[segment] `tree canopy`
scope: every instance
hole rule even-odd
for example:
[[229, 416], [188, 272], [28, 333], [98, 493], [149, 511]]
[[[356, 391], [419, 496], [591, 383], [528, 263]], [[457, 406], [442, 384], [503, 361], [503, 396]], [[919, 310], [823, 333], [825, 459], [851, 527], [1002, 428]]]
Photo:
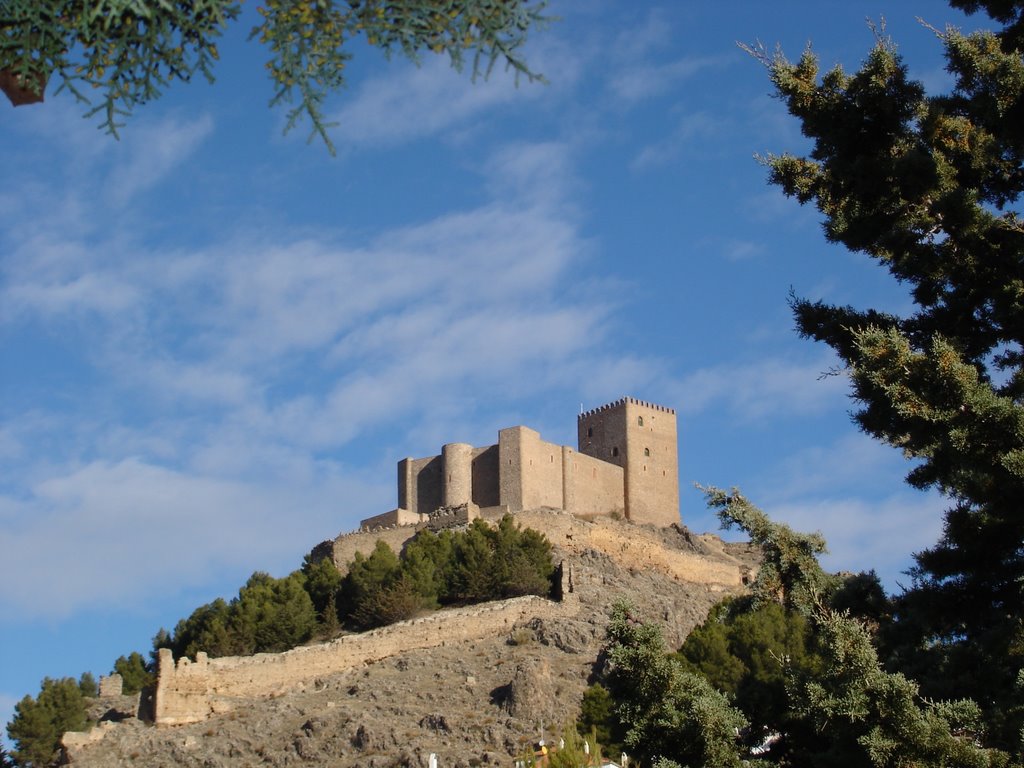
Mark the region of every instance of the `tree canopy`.
[[[87, 116], [100, 115], [105, 129], [114, 135], [134, 108], [160, 96], [167, 86], [200, 74], [212, 82], [214, 65], [220, 55], [217, 43], [227, 26], [241, 18], [241, 0], [180, 0], [156, 3], [140, 0], [0, 0], [0, 85], [15, 106], [40, 101], [51, 78], [88, 106]], [[423, 53], [447, 54], [456, 70], [469, 64], [473, 76], [486, 76], [500, 63], [530, 80], [539, 79], [520, 56], [528, 33], [542, 24], [544, 3], [533, 0], [266, 0], [258, 9], [260, 19], [249, 35], [268, 49], [266, 67], [275, 91], [270, 105], [289, 104], [286, 131], [304, 116], [310, 118], [314, 131], [332, 148], [322, 110], [325, 97], [343, 87], [352, 41], [359, 37], [388, 54], [399, 53], [417, 62]]]
[[68, 731], [80, 731], [85, 729], [87, 722], [82, 687], [79, 681], [69, 677], [57, 680], [49, 678], [43, 679], [38, 697], [25, 696], [15, 707], [15, 714], [7, 726], [7, 733], [16, 746], [10, 754], [17, 765], [38, 767], [50, 765], [56, 759], [63, 734]]
[[889, 636], [893, 663], [916, 672], [928, 696], [968, 695], [976, 698], [986, 711], [987, 723], [1006, 747], [1018, 743], [1021, 718], [1003, 722], [1018, 694], [1015, 681], [1024, 662], [1024, 299], [1024, 227], [1019, 208], [1024, 182], [1024, 36], [1024, 3], [1019, 0], [954, 0], [953, 5], [969, 12], [983, 11], [1004, 25], [1001, 30], [965, 34], [952, 27], [937, 31], [954, 85], [949, 93], [931, 94], [911, 77], [894, 44], [881, 35], [860, 70], [850, 75], [838, 66], [822, 74], [810, 49], [795, 63], [779, 55], [766, 59], [775, 89], [814, 146], [807, 156], [769, 156], [770, 180], [787, 194], [819, 208], [826, 238], [874, 259], [910, 290], [916, 309], [906, 315], [794, 297], [792, 303], [800, 333], [832, 347], [846, 366], [858, 407], [854, 419], [867, 434], [898, 448], [915, 463], [907, 479], [916, 488], [935, 488], [951, 500], [940, 541], [915, 556], [911, 588], [896, 601], [896, 626]]

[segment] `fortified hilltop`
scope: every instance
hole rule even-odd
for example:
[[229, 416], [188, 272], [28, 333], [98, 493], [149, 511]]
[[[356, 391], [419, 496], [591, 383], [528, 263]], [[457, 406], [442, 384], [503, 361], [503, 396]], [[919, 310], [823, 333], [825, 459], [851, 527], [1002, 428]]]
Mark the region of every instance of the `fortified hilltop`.
[[477, 448], [465, 443], [446, 443], [438, 455], [417, 459], [407, 458], [398, 462], [397, 508], [360, 522], [362, 531], [426, 523], [438, 509], [462, 510], [462, 520], [546, 507], [589, 516], [621, 516], [635, 523], [666, 527], [679, 522], [678, 450], [675, 410], [627, 396], [601, 407], [581, 413], [577, 420], [577, 448], [545, 442], [537, 431], [521, 425], [499, 430], [497, 444]]

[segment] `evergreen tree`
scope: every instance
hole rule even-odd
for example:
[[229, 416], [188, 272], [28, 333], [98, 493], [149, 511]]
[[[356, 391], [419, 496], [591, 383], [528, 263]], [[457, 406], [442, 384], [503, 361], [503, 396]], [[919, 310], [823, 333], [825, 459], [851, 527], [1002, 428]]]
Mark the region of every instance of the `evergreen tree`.
[[[41, 101], [48, 79], [55, 77], [79, 99], [91, 106], [86, 116], [100, 114], [108, 131], [114, 133], [134, 107], [158, 97], [164, 87], [177, 80], [187, 81], [199, 72], [212, 82], [214, 62], [219, 58], [217, 41], [226, 27], [240, 17], [242, 0], [208, 0], [202, 3], [138, 2], [107, 3], [99, 6], [80, 0], [3, 0], [4, 45], [0, 49], [0, 86], [15, 105]], [[469, 63], [474, 77], [488, 75], [499, 62], [530, 80], [539, 79], [518, 55], [529, 31], [543, 23], [543, 3], [526, 0], [460, 0], [440, 4], [434, 0], [270, 0], [258, 9], [262, 18], [249, 35], [268, 48], [267, 68], [276, 92], [270, 104], [299, 102], [289, 110], [286, 131], [304, 115], [311, 119], [314, 131], [330, 146], [322, 111], [324, 98], [342, 87], [352, 39], [360, 38], [389, 54], [397, 51], [416, 62], [423, 53], [447, 54], [456, 70]], [[103, 95], [94, 107], [87, 94]]]
[[972, 696], [982, 703], [988, 723], [1007, 747], [1017, 744], [1021, 722], [1003, 719], [1016, 700], [1016, 678], [1024, 663], [1024, 310], [1024, 226], [1018, 209], [1024, 184], [1024, 57], [1022, 50], [1022, 0], [955, 0], [953, 4], [969, 12], [982, 10], [1006, 25], [1001, 31], [963, 34], [951, 27], [938, 32], [955, 85], [950, 93], [930, 95], [913, 79], [891, 42], [879, 40], [859, 71], [851, 75], [837, 67], [819, 77], [817, 58], [808, 50], [795, 64], [779, 56], [767, 60], [775, 88], [814, 145], [809, 157], [769, 157], [770, 180], [802, 203], [814, 203], [823, 216], [826, 238], [873, 258], [910, 289], [917, 310], [906, 316], [794, 298], [793, 305], [800, 333], [830, 345], [846, 364], [859, 410], [854, 416], [863, 430], [917, 460], [907, 479], [915, 487], [937, 489], [951, 499], [941, 540], [915, 557], [911, 588], [897, 602], [890, 663], [916, 672], [929, 696]]
[[11, 755], [21, 768], [41, 768], [55, 763], [59, 755], [60, 741], [65, 732], [86, 730], [87, 722], [84, 699], [78, 681], [71, 677], [58, 680], [44, 677], [39, 695], [35, 698], [27, 695], [15, 706], [15, 713], [7, 728], [8, 736], [16, 743]]
[[417, 533], [405, 546], [401, 554], [401, 566], [403, 574], [409, 579], [413, 587], [422, 600], [424, 607], [437, 607], [443, 596], [447, 598], [455, 560], [454, 551], [454, 534], [447, 529], [438, 533], [425, 529]]
[[495, 586], [496, 566], [494, 554], [494, 532], [484, 521], [477, 519], [454, 539], [454, 563], [447, 598], [451, 602], [472, 603], [491, 599], [495, 594]]
[[[373, 551], [367, 558], [358, 552], [348, 567], [348, 572], [342, 582], [340, 593], [342, 597], [339, 613], [360, 628], [368, 628], [366, 622], [371, 614], [364, 606], [377, 599], [379, 592], [392, 586], [401, 577], [401, 568], [399, 558], [384, 540], [378, 540]], [[377, 626], [376, 622], [371, 622], [369, 626]]]
[[238, 599], [231, 603], [228, 621], [229, 630], [239, 654], [285, 651], [302, 643], [311, 637], [316, 625], [316, 615], [312, 601], [303, 586], [303, 578], [299, 571], [278, 580], [263, 572], [255, 572], [239, 592]]
[[126, 695], [132, 695], [155, 682], [155, 674], [147, 665], [143, 656], [137, 652], [132, 652], [128, 657], [120, 656], [114, 663], [113, 672], [119, 674], [122, 679], [122, 692]]
[[725, 601], [714, 608], [706, 621], [689, 635], [678, 653], [685, 669], [701, 674], [718, 690], [728, 695], [734, 704], [750, 721], [750, 727], [744, 738], [749, 747], [758, 746], [774, 735], [786, 734], [788, 738], [775, 743], [771, 753], [781, 754], [792, 751], [792, 741], [804, 739], [801, 726], [790, 714], [787, 681], [796, 673], [813, 676], [821, 671], [822, 661], [816, 650], [810, 622], [799, 612], [785, 610], [778, 602], [762, 603], [756, 608], [750, 607], [748, 600]]
[[98, 694], [98, 686], [92, 673], [87, 671], [82, 674], [79, 680], [79, 689], [84, 697], [96, 697]]
[[645, 761], [663, 758], [681, 765], [698, 765], [720, 768], [740, 765], [741, 755], [737, 734], [747, 723], [741, 712], [731, 707], [726, 697], [718, 691], [701, 675], [686, 671], [677, 658], [667, 654], [659, 627], [638, 620], [627, 603], [621, 601], [614, 604], [607, 632], [607, 651], [611, 667], [607, 677], [607, 685], [616, 703], [616, 715], [625, 730], [624, 743], [631, 753]]
[[304, 578], [304, 587], [311, 599], [320, 624], [337, 623], [336, 608], [337, 594], [340, 588], [342, 580], [342, 575], [330, 558], [324, 557], [315, 559], [307, 554], [304, 559], [301, 571]]

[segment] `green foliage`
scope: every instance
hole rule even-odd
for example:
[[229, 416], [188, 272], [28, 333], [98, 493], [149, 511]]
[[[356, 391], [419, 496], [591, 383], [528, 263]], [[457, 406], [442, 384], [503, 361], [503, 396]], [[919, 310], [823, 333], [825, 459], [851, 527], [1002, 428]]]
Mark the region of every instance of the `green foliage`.
[[582, 768], [592, 763], [591, 756], [595, 758], [602, 753], [600, 745], [594, 737], [581, 735], [578, 725], [570, 722], [565, 724], [561, 731], [557, 749], [550, 751], [547, 764], [549, 768]]
[[[797, 576], [781, 580], [781, 595], [808, 594], [815, 597], [810, 605], [793, 604], [807, 613], [786, 613], [754, 598], [714, 611], [709, 623], [727, 621], [726, 650], [754, 671], [756, 699], [743, 689], [742, 676], [736, 686], [737, 704], [743, 699], [752, 710], [782, 707], [766, 724], [791, 742], [782, 751], [784, 763], [838, 766], [985, 766], [1006, 765], [1009, 755], [980, 746], [984, 733], [979, 706], [968, 700], [936, 701], [920, 696], [917, 684], [902, 674], [883, 671], [868, 625], [828, 606], [827, 599], [863, 607], [867, 613], [876, 613], [875, 596], [877, 581], [869, 574], [848, 579], [844, 585], [833, 584], [828, 591], [810, 589], [807, 584], [827, 584], [829, 579], [805, 577], [821, 571], [816, 562], [800, 559], [801, 566], [788, 572]], [[736, 524], [756, 539], [772, 542], [805, 540], [787, 527], [774, 523], [744, 500]], [[712, 627], [698, 634], [690, 660], [708, 664], [713, 672], [726, 681], [734, 670], [725, 665], [726, 674], [718, 674], [716, 664], [722, 653], [719, 627]], [[786, 697], [774, 700], [770, 693], [778, 682], [772, 656], [780, 661]], [[766, 561], [778, 561], [779, 553], [768, 550]], [[786, 573], [775, 565], [774, 573]], [[696, 653], [710, 647], [712, 653]], [[721, 498], [710, 496], [712, 505]]]
[[797, 63], [766, 57], [773, 84], [814, 145], [808, 157], [769, 156], [770, 181], [803, 203], [813, 203], [823, 215], [826, 238], [875, 259], [911, 291], [916, 311], [906, 316], [794, 298], [793, 307], [800, 333], [830, 345], [845, 363], [860, 410], [854, 415], [864, 432], [901, 450], [916, 462], [907, 479], [916, 488], [935, 488], [951, 499], [941, 540], [915, 557], [911, 588], [895, 602], [895, 627], [886, 633], [890, 664], [915, 673], [928, 696], [970, 696], [982, 703], [989, 732], [1004, 746], [1018, 748], [1021, 720], [1015, 715], [1017, 674], [1024, 662], [1024, 454], [1024, 226], [1018, 209], [1024, 187], [1024, 36], [1024, 5], [1018, 0], [955, 0], [953, 4], [969, 12], [983, 10], [1006, 27], [999, 31], [964, 34], [953, 28], [937, 31], [954, 84], [951, 93], [932, 95], [908, 76], [907, 67], [890, 42], [881, 38], [856, 74], [837, 68], [820, 75], [816, 57], [808, 50]]
[[713, 487], [703, 488], [709, 507], [716, 509], [723, 529], [740, 528], [748, 534], [751, 541], [761, 549], [763, 560], [751, 590], [756, 605], [782, 600], [786, 608], [809, 614], [820, 600], [836, 587], [837, 582], [820, 567], [817, 556], [826, 551], [826, 543], [820, 533], [806, 534], [793, 531], [786, 525], [772, 522], [762, 511], [753, 505], [735, 489], [730, 494]]
[[616, 758], [621, 755], [623, 734], [621, 724], [615, 714], [614, 702], [610, 691], [598, 681], [587, 688], [582, 699], [578, 727], [580, 735], [590, 738], [597, 744], [603, 745], [605, 754], [610, 758]]
[[505, 515], [494, 528], [478, 518], [463, 531], [420, 532], [407, 543], [399, 557], [381, 540], [368, 558], [358, 553], [350, 564], [340, 590], [340, 614], [356, 629], [366, 629], [411, 617], [418, 611], [444, 605], [473, 603], [528, 594], [549, 594], [554, 567], [551, 561], [551, 545], [543, 535], [529, 529], [521, 530], [510, 515]]
[[[212, 657], [283, 651], [316, 637], [332, 637], [338, 633], [341, 618], [353, 629], [363, 630], [403, 620], [444, 604], [496, 599], [525, 594], [548, 594], [554, 567], [551, 561], [551, 546], [544, 536], [532, 530], [521, 530], [510, 516], [505, 516], [495, 529], [477, 520], [464, 532], [420, 532], [407, 543], [400, 557], [381, 539], [369, 556], [357, 553], [343, 578], [330, 558], [306, 557], [301, 569], [280, 580], [261, 572], [254, 573], [231, 602], [219, 598], [196, 609], [189, 617], [178, 622], [172, 635], [161, 629], [153, 641], [153, 660], [159, 647], [169, 647], [176, 659], [203, 651]], [[140, 657], [132, 668], [144, 668]]]
[[455, 536], [451, 531], [445, 530], [437, 534], [429, 530], [419, 531], [404, 547], [401, 556], [403, 573], [411, 582], [413, 587], [423, 600], [424, 607], [438, 608], [440, 597], [447, 594], [455, 561], [454, 546]]
[[924, 768], [951, 766], [980, 768], [1005, 763], [1005, 756], [978, 746], [977, 742], [981, 735], [981, 712], [972, 701], [934, 702], [920, 698], [917, 684], [900, 674], [887, 673], [882, 670], [868, 632], [862, 624], [832, 611], [824, 611], [815, 617], [826, 662], [820, 671], [795, 671], [792, 676], [793, 705], [796, 715], [807, 719], [824, 738], [825, 748], [812, 758], [813, 762], [832, 765], [863, 765], [861, 754], [866, 753], [870, 765], [878, 767], [912, 765]]
[[114, 662], [113, 671], [122, 677], [122, 692], [126, 695], [132, 695], [155, 682], [155, 674], [146, 663], [144, 658], [139, 652], [132, 652], [127, 657], [121, 656]]
[[311, 599], [319, 621], [325, 623], [337, 623], [336, 608], [337, 594], [341, 586], [342, 580], [342, 575], [329, 557], [314, 558], [310, 555], [305, 555], [301, 571], [304, 578], [304, 587]]
[[521, 530], [511, 515], [504, 515], [495, 530], [481, 520], [474, 520], [467, 530], [453, 537], [452, 550], [453, 563], [447, 571], [450, 577], [441, 598], [444, 603], [469, 603], [528, 594], [549, 594], [554, 567], [551, 561], [551, 545], [543, 535], [529, 529]]
[[789, 733], [799, 727], [791, 722], [788, 711], [787, 677], [797, 672], [813, 676], [821, 670], [822, 661], [815, 649], [810, 624], [802, 613], [785, 610], [780, 604], [763, 602], [755, 608], [750, 606], [749, 601], [739, 600], [719, 604], [704, 623], [688, 636], [679, 653], [684, 668], [702, 675], [718, 690], [728, 695], [736, 706], [749, 718], [751, 726], [746, 740], [749, 745], [759, 744], [772, 733]]
[[303, 586], [304, 580], [300, 571], [278, 580], [263, 572], [255, 572], [241, 589], [238, 596], [229, 603], [220, 598], [195, 610], [188, 618], [178, 622], [171, 638], [158, 636], [153, 643], [162, 642], [171, 649], [175, 657], [188, 656], [193, 658], [198, 651], [205, 651], [210, 657], [284, 651], [311, 638], [316, 626], [316, 613], [311, 599]]
[[[25, 102], [40, 100], [48, 79], [55, 74], [78, 99], [91, 104], [91, 94], [101, 98], [86, 115], [102, 114], [104, 127], [114, 135], [132, 109], [159, 96], [164, 88], [175, 81], [188, 81], [198, 72], [212, 82], [212, 65], [219, 57], [216, 40], [241, 13], [241, 0], [201, 0], [151, 3], [140, 0], [3, 0], [3, 43], [0, 47], [0, 73], [12, 79], [7, 89]], [[288, 113], [286, 131], [305, 115], [311, 119], [314, 130], [333, 151], [323, 118], [323, 101], [344, 85], [344, 69], [351, 56], [345, 43], [360, 36], [389, 55], [397, 51], [416, 62], [424, 52], [447, 54], [456, 70], [469, 62], [473, 76], [487, 76], [499, 61], [531, 81], [538, 78], [518, 55], [529, 30], [544, 23], [543, 4], [529, 0], [268, 0], [258, 8], [262, 20], [249, 35], [269, 48], [268, 72], [276, 90], [270, 104], [298, 102]]]
[[736, 733], [747, 724], [741, 712], [731, 707], [726, 697], [712, 686], [703, 676], [686, 671], [678, 659], [667, 654], [659, 628], [655, 625], [641, 622], [632, 615], [630, 605], [620, 601], [614, 606], [608, 630], [607, 652], [612, 666], [606, 683], [616, 703], [616, 715], [625, 729], [625, 745], [643, 760], [668, 759], [681, 765], [740, 766], [741, 754]]
[[244, 654], [264, 652], [280, 652], [299, 645], [311, 637], [316, 625], [316, 616], [312, 601], [303, 586], [303, 580], [299, 572], [277, 580], [265, 573], [257, 572], [252, 575], [244, 587], [240, 590], [238, 600], [233, 603], [229, 625], [233, 630], [242, 647], [240, 652]]
[[98, 694], [98, 685], [92, 673], [87, 671], [81, 675], [78, 685], [83, 697], [96, 697]]
[[59, 754], [60, 740], [64, 732], [85, 730], [87, 723], [84, 698], [78, 681], [70, 677], [58, 680], [43, 678], [40, 692], [36, 698], [26, 695], [15, 707], [15, 713], [7, 728], [8, 736], [16, 743], [11, 755], [19, 766], [37, 768], [54, 764]]

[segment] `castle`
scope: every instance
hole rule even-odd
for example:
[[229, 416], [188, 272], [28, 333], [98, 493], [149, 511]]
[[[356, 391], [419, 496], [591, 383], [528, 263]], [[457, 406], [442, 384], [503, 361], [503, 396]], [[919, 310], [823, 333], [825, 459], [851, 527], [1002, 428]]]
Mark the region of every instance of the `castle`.
[[520, 511], [546, 506], [586, 515], [620, 515], [633, 522], [666, 526], [679, 522], [678, 458], [676, 417], [673, 409], [627, 397], [578, 415], [578, 448], [545, 442], [538, 432], [521, 425], [500, 430], [497, 444], [478, 448], [465, 443], [446, 443], [439, 455], [418, 459], [406, 458], [398, 463], [398, 506], [393, 510], [361, 521], [361, 530], [425, 523], [438, 509], [461, 510], [465, 519]]

